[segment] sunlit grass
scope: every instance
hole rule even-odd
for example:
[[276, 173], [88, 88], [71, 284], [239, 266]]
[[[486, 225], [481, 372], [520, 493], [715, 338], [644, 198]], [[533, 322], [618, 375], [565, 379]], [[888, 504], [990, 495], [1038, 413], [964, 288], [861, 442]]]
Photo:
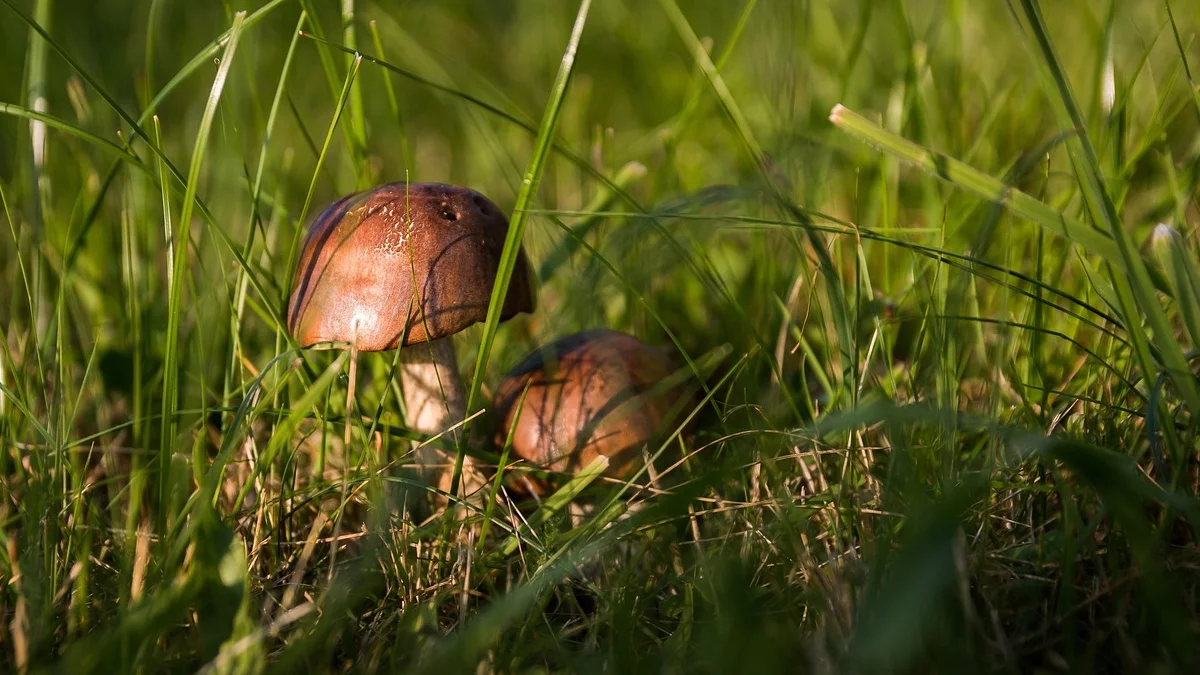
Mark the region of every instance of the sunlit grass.
[[[1184, 3], [755, 2], [409, 3], [276, 0], [249, 7], [142, 0], [96, 3], [2, 0], [0, 28], [0, 450], [0, 672], [958, 672], [1192, 672], [1198, 662], [1200, 531], [1197, 350], [1200, 346], [1200, 88], [1200, 8]], [[354, 408], [347, 410], [347, 351], [297, 348], [283, 317], [307, 221], [334, 197], [403, 179], [468, 184], [503, 206], [512, 221], [500, 275], [507, 280], [522, 244], [538, 277], [538, 311], [500, 324], [498, 311], [454, 339], [473, 399], [464, 444], [405, 429], [394, 353], [360, 355]], [[405, 471], [418, 443], [440, 447], [456, 476], [466, 453], [495, 466], [509, 448], [481, 446], [492, 386], [524, 353], [563, 334], [604, 325], [672, 349], [693, 400], [634, 476], [618, 481], [589, 465], [537, 503], [515, 501], [502, 478], [534, 469], [511, 465], [479, 495], [440, 494]]]

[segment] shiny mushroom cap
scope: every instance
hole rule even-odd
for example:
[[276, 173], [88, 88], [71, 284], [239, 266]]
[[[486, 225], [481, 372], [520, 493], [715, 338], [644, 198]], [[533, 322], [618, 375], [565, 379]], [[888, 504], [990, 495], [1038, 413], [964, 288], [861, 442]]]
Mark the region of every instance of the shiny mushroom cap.
[[[470, 189], [442, 184], [397, 182], [340, 198], [324, 210], [310, 225], [299, 261], [287, 315], [288, 327], [301, 346], [327, 341], [354, 341], [365, 351], [381, 351], [447, 337], [485, 319], [508, 227], [507, 218], [489, 199]], [[501, 320], [535, 309], [531, 271], [522, 249], [505, 298]]]
[[[676, 420], [673, 416], [682, 393], [680, 387], [665, 388], [662, 381], [675, 371], [670, 355], [663, 349], [652, 347], [625, 333], [600, 329], [563, 337], [530, 353], [501, 380], [496, 391], [494, 441], [501, 448], [518, 412], [510, 453], [545, 470], [573, 474], [601, 455], [609, 457], [608, 475], [624, 477], [639, 465], [643, 446], [670, 430]], [[531, 479], [528, 484], [513, 486], [540, 494], [547, 492], [547, 486]], [[529, 388], [521, 409], [516, 407], [527, 384]]]

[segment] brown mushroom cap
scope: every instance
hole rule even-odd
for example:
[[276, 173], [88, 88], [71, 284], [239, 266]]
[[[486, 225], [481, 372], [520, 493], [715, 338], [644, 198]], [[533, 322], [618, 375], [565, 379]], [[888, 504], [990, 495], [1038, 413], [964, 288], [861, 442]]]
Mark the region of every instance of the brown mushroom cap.
[[[306, 237], [288, 307], [288, 327], [302, 347], [324, 341], [357, 341], [360, 350], [380, 351], [447, 337], [485, 319], [508, 227], [507, 218], [489, 199], [470, 189], [443, 184], [396, 182], [338, 199], [312, 222]], [[535, 309], [531, 270], [521, 249], [505, 299], [501, 320]]]
[[[495, 443], [501, 448], [512, 426], [523, 389], [529, 386], [512, 439], [511, 454], [546, 470], [573, 474], [602, 454], [610, 459], [608, 475], [626, 477], [639, 463], [641, 448], [671, 429], [675, 420], [670, 418], [682, 394], [680, 387], [662, 388], [661, 381], [676, 370], [668, 353], [621, 332], [601, 329], [565, 336], [529, 354], [500, 381], [495, 398]], [[546, 485], [530, 480], [534, 492], [545, 493]]]

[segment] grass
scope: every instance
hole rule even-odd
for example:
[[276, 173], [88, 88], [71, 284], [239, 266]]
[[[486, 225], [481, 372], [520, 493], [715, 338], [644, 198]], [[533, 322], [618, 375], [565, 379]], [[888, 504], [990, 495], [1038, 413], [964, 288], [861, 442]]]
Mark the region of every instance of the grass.
[[[0, 489], [0, 672], [1195, 672], [1200, 634], [1200, 376], [1200, 144], [1200, 10], [1185, 2], [745, 2], [419, 3], [277, 0], [257, 4], [3, 0], [0, 4]], [[500, 324], [497, 313], [455, 338], [478, 425], [487, 421], [489, 392], [510, 364], [555, 336], [604, 325], [671, 348], [697, 397], [684, 425], [649, 448], [649, 488], [604, 478], [590, 465], [537, 507], [517, 503], [497, 481], [473, 505], [416, 517], [433, 490], [395, 471], [425, 439], [403, 427], [392, 353], [360, 355], [354, 415], [346, 412], [348, 354], [338, 349], [298, 349], [282, 322], [301, 235], [313, 213], [344, 193], [404, 178], [471, 185], [510, 212], [505, 276], [521, 243], [538, 274], [538, 312]]]

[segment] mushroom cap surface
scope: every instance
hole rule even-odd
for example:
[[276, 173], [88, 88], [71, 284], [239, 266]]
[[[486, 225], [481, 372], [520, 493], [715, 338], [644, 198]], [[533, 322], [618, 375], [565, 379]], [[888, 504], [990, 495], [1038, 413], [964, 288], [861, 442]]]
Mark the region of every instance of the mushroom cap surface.
[[[609, 458], [608, 476], [626, 477], [640, 462], [642, 447], [673, 427], [683, 386], [664, 387], [663, 380], [675, 371], [671, 356], [665, 349], [649, 346], [631, 335], [601, 328], [562, 337], [530, 353], [502, 379], [496, 390], [494, 443], [502, 447], [518, 413], [510, 453], [546, 470], [573, 474], [602, 454]], [[548, 487], [530, 476], [530, 488], [544, 494]], [[517, 407], [526, 384], [529, 388], [522, 407]]]
[[[446, 337], [485, 320], [508, 228], [508, 219], [490, 200], [472, 189], [443, 184], [397, 182], [342, 197], [327, 207], [310, 225], [299, 261], [287, 315], [288, 328], [302, 347], [325, 341], [357, 341], [360, 350], [381, 351]], [[535, 310], [531, 271], [522, 248], [512, 276], [500, 319]]]

